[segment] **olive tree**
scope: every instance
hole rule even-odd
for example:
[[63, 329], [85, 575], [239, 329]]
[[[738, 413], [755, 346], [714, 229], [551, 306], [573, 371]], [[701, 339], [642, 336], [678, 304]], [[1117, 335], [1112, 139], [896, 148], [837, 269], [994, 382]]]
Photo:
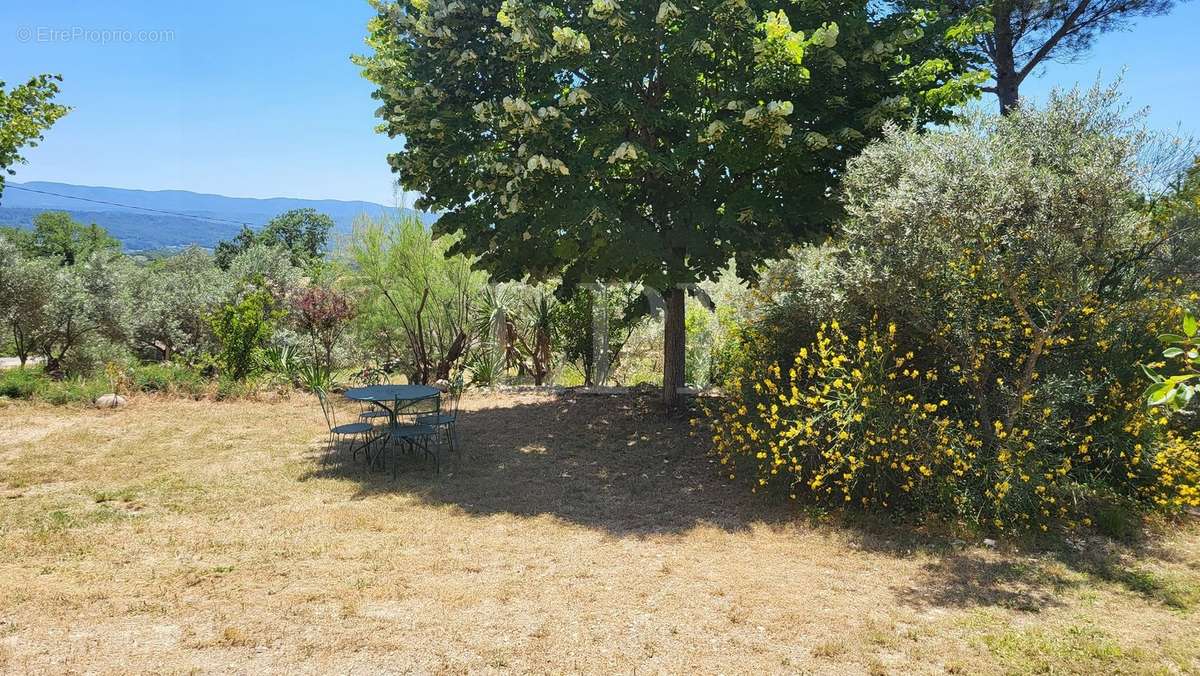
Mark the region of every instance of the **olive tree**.
[[840, 284], [865, 315], [876, 311], [892, 319], [913, 345], [934, 346], [939, 359], [958, 375], [950, 386], [961, 388], [988, 448], [998, 447], [1014, 427], [1031, 429], [1029, 440], [1049, 443], [1061, 432], [1046, 419], [1058, 420], [1081, 407], [1119, 399], [1121, 389], [1141, 381], [1134, 364], [1155, 345], [1154, 334], [1175, 329], [1165, 316], [1180, 277], [1191, 271], [1170, 265], [1172, 247], [1195, 240], [1195, 224], [1155, 219], [1143, 202], [1160, 184], [1156, 165], [1145, 162], [1151, 148], [1164, 148], [1162, 157], [1179, 156], [1173, 143], [1159, 144], [1136, 116], [1127, 115], [1113, 90], [1097, 88], [1087, 92], [1054, 92], [1044, 108], [1022, 108], [1004, 117], [979, 115], [966, 124], [924, 135], [896, 130], [851, 163], [846, 182], [845, 277]]
[[193, 359], [202, 350], [208, 338], [209, 328], [206, 316], [219, 305], [227, 292], [226, 276], [215, 265], [213, 257], [198, 247], [190, 247], [175, 255], [155, 262], [139, 270], [133, 277], [131, 285], [132, 341], [136, 347], [152, 351], [159, 359], [166, 361], [178, 357]]

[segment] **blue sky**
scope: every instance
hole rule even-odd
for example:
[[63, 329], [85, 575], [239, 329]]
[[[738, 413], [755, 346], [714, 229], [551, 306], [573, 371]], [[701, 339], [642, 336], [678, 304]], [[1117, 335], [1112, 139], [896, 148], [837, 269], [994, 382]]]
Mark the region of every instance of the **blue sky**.
[[[360, 199], [393, 204], [392, 177], [384, 158], [398, 143], [374, 132], [372, 85], [361, 78], [348, 55], [364, 50], [365, 23], [372, 13], [365, 0], [306, 1], [256, 0], [79, 2], [47, 0], [0, 3], [0, 77], [10, 85], [41, 72], [60, 72], [65, 79], [60, 100], [76, 108], [49, 132], [42, 146], [28, 152], [29, 165], [18, 167], [17, 181], [42, 180], [143, 189], [183, 189], [237, 196]], [[1150, 107], [1154, 126], [1200, 135], [1199, 1], [1180, 5], [1170, 16], [1141, 20], [1133, 32], [1105, 35], [1081, 62], [1050, 65], [1023, 87], [1023, 94], [1039, 98], [1053, 86], [1111, 80], [1125, 68], [1125, 91], [1136, 105]], [[105, 43], [104, 31], [130, 31], [131, 41], [113, 32]]]

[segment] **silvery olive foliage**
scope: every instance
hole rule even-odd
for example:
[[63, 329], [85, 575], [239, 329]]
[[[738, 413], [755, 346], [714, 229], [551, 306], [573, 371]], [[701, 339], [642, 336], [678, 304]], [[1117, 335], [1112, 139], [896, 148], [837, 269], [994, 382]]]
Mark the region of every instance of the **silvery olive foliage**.
[[[96, 252], [86, 261], [67, 266], [60, 266], [52, 275], [45, 305], [37, 309], [29, 308], [25, 318], [37, 330], [36, 349], [45, 359], [47, 372], [57, 372], [70, 352], [80, 347], [85, 341], [102, 340], [122, 343], [126, 338], [129, 322], [129, 303], [127, 289], [123, 282], [127, 278], [129, 269], [127, 260], [107, 252]], [[36, 270], [42, 259], [36, 259], [30, 267]]]
[[1005, 116], [980, 114], [953, 128], [922, 134], [894, 129], [850, 164], [845, 183], [846, 220], [842, 228], [844, 288], [861, 315], [876, 311], [895, 321], [911, 344], [935, 348], [940, 362], [958, 374], [951, 386], [962, 388], [961, 400], [987, 434], [988, 444], [1000, 444], [999, 435], [1019, 424], [1037, 432], [1048, 446], [1058, 438], [1053, 421], [1086, 401], [1091, 408], [1129, 401], [1144, 387], [1135, 364], [1154, 347], [1156, 333], [1166, 330], [1183, 270], [1171, 269], [1172, 248], [1190, 245], [1195, 236], [1173, 221], [1154, 218], [1146, 202], [1161, 185], [1160, 170], [1178, 153], [1179, 145], [1160, 145], [1138, 117], [1127, 112], [1114, 88], [1052, 93], [1043, 109], [1025, 108]]
[[[1197, 300], [1175, 255], [1195, 241], [1184, 220], [1157, 217], [1159, 171], [1182, 146], [1159, 146], [1110, 89], [1053, 93], [1043, 108], [1022, 107], [1004, 116], [979, 114], [962, 123], [921, 133], [894, 128], [848, 165], [843, 197], [847, 213], [835, 245], [776, 267], [792, 283], [778, 293], [808, 319], [802, 299], [830, 311], [808, 335], [775, 331], [797, 342], [786, 351], [755, 345], [733, 378], [734, 397], [721, 409], [713, 440], [725, 464], [742, 455], [757, 462], [756, 487], [785, 479], [793, 496], [867, 508], [938, 513], [997, 529], [1069, 526], [1087, 517], [1089, 506], [1112, 500], [1175, 509], [1200, 505], [1200, 435], [1145, 404], [1146, 394], [1163, 403], [1172, 383], [1166, 379], [1149, 392], [1138, 362], [1157, 351], [1158, 335], [1178, 331], [1181, 299]], [[1196, 321], [1182, 316], [1185, 335], [1195, 331]], [[1163, 356], [1187, 354], [1182, 342]]]
[[301, 286], [304, 276], [304, 271], [292, 263], [292, 251], [281, 245], [272, 245], [253, 243], [233, 258], [228, 269], [227, 277], [232, 283], [227, 287], [235, 300], [240, 300], [243, 296], [260, 288], [268, 290], [276, 305], [281, 305], [288, 296]]
[[1158, 138], [1144, 129], [1141, 116], [1128, 114], [1114, 88], [1095, 87], [1087, 91], [1053, 92], [1044, 108], [1004, 117], [979, 113], [949, 129], [920, 134], [892, 127], [883, 140], [852, 161], [844, 183], [847, 217], [841, 228], [853, 289], [910, 300], [912, 318], [932, 326], [941, 322], [948, 300], [953, 307], [968, 306], [976, 300], [954, 297], [964, 290], [940, 282], [960, 273], [950, 266], [964, 257], [981, 257], [982, 273], [996, 276], [1002, 293], [1031, 311], [1035, 305], [1044, 316], [1032, 318], [1043, 327], [1087, 306], [1136, 293], [1144, 267], [1169, 252], [1172, 243], [1184, 241], [1181, 229], [1157, 226], [1143, 205], [1159, 184], [1161, 166], [1147, 162], [1149, 149], [1160, 147]]
[[156, 358], [167, 361], [177, 357], [194, 362], [210, 343], [211, 338], [206, 315], [216, 309], [229, 293], [227, 276], [215, 266], [212, 255], [197, 247], [191, 247], [174, 255], [139, 269], [131, 276], [132, 316], [131, 337], [136, 348], [151, 351]]

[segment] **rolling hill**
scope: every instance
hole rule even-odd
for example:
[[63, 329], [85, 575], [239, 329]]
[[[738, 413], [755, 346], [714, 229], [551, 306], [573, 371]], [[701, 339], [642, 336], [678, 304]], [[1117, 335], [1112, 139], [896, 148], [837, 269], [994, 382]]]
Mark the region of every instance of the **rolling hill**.
[[355, 218], [361, 215], [378, 216], [386, 214], [414, 213], [430, 224], [435, 218], [430, 215], [363, 201], [317, 200], [289, 198], [240, 198], [178, 190], [150, 191], [86, 186], [49, 182], [8, 183], [0, 207], [0, 225], [31, 227], [32, 219], [43, 210], [69, 211], [77, 221], [102, 225], [130, 251], [142, 251], [191, 245], [214, 247], [218, 241], [235, 236], [243, 224], [259, 228], [276, 215], [292, 209], [312, 208], [331, 217], [335, 223], [335, 233], [349, 232]]

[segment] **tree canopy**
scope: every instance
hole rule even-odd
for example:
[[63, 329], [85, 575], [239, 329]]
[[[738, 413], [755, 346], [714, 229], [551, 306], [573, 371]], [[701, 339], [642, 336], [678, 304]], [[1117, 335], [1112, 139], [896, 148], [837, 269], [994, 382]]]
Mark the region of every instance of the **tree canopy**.
[[891, 121], [919, 124], [949, 119], [948, 107], [971, 95], [980, 77], [968, 75], [964, 57], [929, 28], [938, 18], [926, 10], [886, 13], [861, 0], [787, 3], [708, 0], [693, 5], [661, 0], [506, 0], [498, 5], [436, 0], [372, 0], [379, 14], [370, 24], [372, 55], [357, 58], [367, 77], [376, 83], [384, 132], [405, 138], [404, 147], [389, 158], [403, 185], [421, 194], [417, 207], [442, 213], [435, 227], [439, 233], [462, 232], [451, 251], [472, 254], [497, 280], [560, 276], [566, 288], [594, 280], [639, 282], [666, 291], [668, 313], [665, 395], [671, 404], [682, 375], [682, 287], [709, 278], [735, 258], [739, 273], [752, 279], [755, 265], [796, 240], [822, 232], [838, 213], [832, 194], [843, 166]]
[[217, 265], [226, 270], [237, 256], [257, 244], [269, 246], [282, 246], [290, 252], [293, 265], [302, 266], [322, 256], [334, 223], [330, 217], [311, 208], [302, 208], [285, 212], [271, 219], [261, 231], [257, 232], [245, 226], [234, 239], [220, 242], [214, 251]]
[[101, 251], [119, 251], [122, 245], [102, 227], [94, 223], [86, 225], [73, 219], [69, 213], [64, 211], [45, 211], [33, 217], [33, 230], [13, 229], [7, 233], [17, 246], [31, 256], [56, 259], [61, 265], [71, 265], [88, 260], [93, 253]]
[[1090, 48], [1096, 37], [1105, 32], [1126, 29], [1134, 18], [1164, 14], [1174, 6], [1174, 0], [953, 0], [948, 3], [926, 0], [906, 1], [909, 7], [936, 9], [955, 22], [948, 34], [963, 43], [974, 60], [988, 69], [992, 82], [983, 89], [998, 96], [1001, 113], [1007, 113], [1019, 103], [1019, 87], [1029, 75], [1050, 60], [1070, 61]]
[[13, 165], [25, 163], [21, 150], [26, 147], [35, 147], [43, 138], [44, 132], [71, 109], [66, 106], [54, 103], [52, 99], [58, 94], [61, 76], [44, 74], [33, 77], [25, 83], [6, 91], [4, 81], [0, 81], [0, 197], [4, 191], [6, 175], [14, 174]]

